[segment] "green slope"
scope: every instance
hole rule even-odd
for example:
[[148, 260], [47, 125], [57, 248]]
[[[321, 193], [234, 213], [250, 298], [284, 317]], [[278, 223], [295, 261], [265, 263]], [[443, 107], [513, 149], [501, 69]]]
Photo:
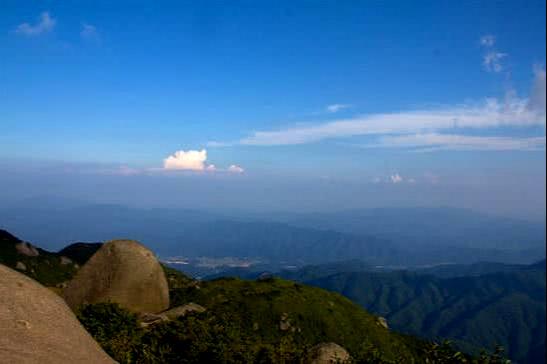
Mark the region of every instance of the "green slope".
[[[288, 339], [301, 347], [308, 347], [317, 343], [333, 341], [343, 346], [355, 356], [361, 351], [376, 348], [387, 361], [399, 358], [410, 363], [416, 355], [415, 351], [417, 342], [386, 330], [378, 323], [377, 318], [367, 313], [349, 300], [341, 295], [296, 283], [279, 279], [269, 279], [261, 281], [248, 281], [236, 279], [219, 279], [214, 281], [200, 282], [198, 286], [173, 291], [173, 305], [189, 302], [195, 302], [209, 309], [220, 323], [230, 322], [236, 325], [235, 329], [244, 335], [266, 343], [277, 343]], [[283, 321], [289, 326], [286, 330], [279, 329]]]
[[190, 314], [172, 321], [141, 328], [136, 316], [112, 304], [89, 305], [82, 308], [78, 316], [82, 323], [112, 357], [123, 363], [309, 363], [310, 350], [314, 345], [324, 342], [335, 342], [347, 349], [352, 357], [352, 363], [405, 363], [456, 364], [461, 363], [492, 364], [505, 363], [501, 358], [493, 356], [474, 358], [456, 352], [447, 346], [433, 344], [388, 330], [378, 323], [377, 318], [339, 294], [280, 279], [264, 279], [256, 281], [248, 281], [237, 279], [222, 279], [206, 282], [191, 281], [173, 271], [169, 271], [171, 285], [172, 306], [194, 302], [206, 307], [206, 312]]
[[545, 267], [541, 265], [512, 272], [503, 272], [475, 277], [464, 277], [444, 279], [408, 272], [375, 273], [369, 272], [340, 273], [321, 278], [308, 280], [306, 283], [340, 293], [372, 312], [386, 317], [391, 327], [400, 331], [432, 339], [445, 338], [453, 340], [465, 351], [475, 351], [479, 348], [491, 348], [500, 345], [506, 348], [509, 357], [519, 362], [532, 363], [544, 363], [545, 359], [537, 360], [545, 350], [546, 313], [545, 308]]

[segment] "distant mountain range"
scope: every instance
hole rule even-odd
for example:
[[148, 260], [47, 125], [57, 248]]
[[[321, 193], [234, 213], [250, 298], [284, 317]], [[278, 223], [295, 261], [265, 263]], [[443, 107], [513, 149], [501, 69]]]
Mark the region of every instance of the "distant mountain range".
[[263, 220], [283, 222], [297, 226], [327, 230], [333, 230], [357, 235], [366, 234], [389, 240], [405, 246], [438, 248], [445, 247], [458, 247], [476, 249], [490, 249], [499, 250], [510, 249], [517, 250], [536, 249], [545, 243], [545, 222], [536, 222], [493, 216], [465, 209], [438, 207], [440, 208], [382, 208], [349, 210], [345, 211], [302, 214], [278, 214], [265, 216]]
[[83, 205], [70, 207], [64, 206], [53, 207], [41, 206], [0, 208], [0, 226], [35, 241], [41, 241], [46, 248], [55, 250], [75, 241], [104, 241], [114, 238], [129, 238], [142, 241], [163, 257], [180, 255], [190, 257], [246, 257], [259, 258], [265, 263], [279, 266], [315, 264], [359, 258], [371, 265], [402, 267], [437, 265], [441, 263], [453, 263], [466, 264], [483, 261], [510, 263], [531, 263], [545, 257], [545, 224], [487, 216], [466, 210], [450, 209], [378, 209], [307, 215], [271, 215], [264, 217], [238, 215], [232, 216], [181, 209], [137, 209], [114, 205]]

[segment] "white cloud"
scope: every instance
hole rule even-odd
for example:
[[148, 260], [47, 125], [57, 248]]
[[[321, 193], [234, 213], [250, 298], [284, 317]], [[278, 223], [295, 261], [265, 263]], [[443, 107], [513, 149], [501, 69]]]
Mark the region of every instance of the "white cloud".
[[519, 138], [507, 137], [494, 137], [441, 134], [432, 133], [430, 134], [421, 134], [397, 136], [388, 136], [382, 137], [378, 143], [367, 147], [406, 148], [418, 148], [415, 150], [427, 152], [442, 150], [471, 150], [494, 151], [531, 151], [544, 150], [546, 145], [546, 137], [540, 137]]
[[255, 131], [248, 136], [234, 142], [210, 142], [209, 146], [225, 146], [242, 145], [265, 146], [308, 144], [330, 139], [348, 138], [358, 136], [369, 136], [377, 138], [371, 144], [360, 147], [386, 147], [415, 148], [421, 151], [448, 150], [545, 150], [545, 136], [533, 137], [483, 136], [476, 135], [490, 129], [498, 131], [502, 128], [523, 128], [540, 127], [544, 132], [546, 124], [546, 74], [544, 68], [536, 66], [534, 70], [535, 78], [529, 98], [518, 97], [514, 91], [507, 92], [504, 99], [488, 98], [478, 103], [470, 103], [433, 108], [427, 108], [397, 112], [365, 115], [313, 124], [299, 123], [292, 127], [278, 130]]
[[484, 48], [486, 52], [483, 56], [483, 65], [486, 71], [498, 73], [504, 70], [504, 66], [502, 60], [509, 55], [506, 53], [500, 52], [494, 48], [496, 42], [496, 38], [492, 35], [485, 35], [480, 38], [480, 45]]
[[347, 109], [351, 107], [351, 105], [347, 104], [331, 104], [333, 105], [329, 105], [326, 107], [326, 111], [330, 113], [335, 113], [340, 111], [344, 109]]
[[[244, 169], [238, 165], [232, 164], [227, 169], [218, 168], [213, 164], [207, 163], [207, 151], [203, 149], [201, 150], [190, 150], [186, 151], [182, 150], [176, 152], [172, 155], [164, 159], [163, 164], [163, 171], [188, 171], [207, 172], [214, 173], [216, 172], [227, 173], [225, 172], [239, 174], [244, 173]], [[148, 171], [152, 172], [156, 169], [149, 169]]]
[[546, 113], [546, 70], [539, 66], [537, 64], [534, 68], [535, 77], [528, 105], [529, 110], [545, 117]]
[[398, 184], [403, 182], [404, 181], [402, 177], [397, 173], [395, 174], [390, 176], [390, 179], [393, 184]]
[[184, 170], [203, 171], [206, 167], [205, 163], [207, 159], [207, 152], [204, 148], [201, 151], [193, 150], [186, 151], [182, 150], [176, 152], [172, 155], [164, 159], [164, 169], [171, 170]]
[[214, 141], [210, 141], [205, 144], [209, 147], [213, 148], [228, 147], [233, 145], [232, 143], [222, 142]]
[[239, 174], [244, 173], [244, 169], [241, 167], [237, 165], [230, 165], [227, 170], [228, 172], [233, 173]]
[[373, 114], [344, 119], [340, 119], [324, 123], [301, 125], [281, 130], [265, 131], [256, 131], [249, 136], [232, 143], [223, 143], [217, 142], [209, 145], [232, 145], [236, 144], [265, 146], [303, 144], [317, 142], [328, 139], [370, 135], [402, 135], [429, 134], [450, 131], [454, 134], [459, 134], [452, 132], [464, 129], [483, 129], [505, 127], [516, 127], [545, 126], [546, 121], [545, 112], [545, 70], [538, 67], [535, 71], [535, 82], [530, 98], [520, 98], [512, 93], [508, 93], [505, 99], [489, 98], [478, 104], [465, 104], [426, 109], [411, 110], [393, 113]]
[[52, 31], [56, 24], [56, 20], [50, 16], [49, 12], [42, 12], [37, 23], [33, 25], [25, 22], [17, 26], [15, 33], [27, 36], [35, 36]]
[[539, 126], [545, 126], [545, 114], [530, 108], [528, 100], [512, 97], [502, 102], [497, 99], [486, 99], [482, 104], [476, 105], [467, 104], [435, 109], [414, 110], [394, 113], [375, 114], [346, 119], [342, 119], [309, 126], [301, 126], [275, 131], [255, 131], [251, 136], [241, 139], [238, 143], [244, 145], [258, 145], [262, 146], [304, 144], [316, 142], [327, 139], [369, 135], [396, 134], [412, 134], [464, 128], [481, 129], [509, 126], [516, 127]]
[[480, 38], [480, 42], [481, 46], [488, 47], [493, 47], [495, 43], [496, 39], [495, 36], [491, 35], [485, 35]]
[[97, 30], [96, 27], [90, 24], [86, 23], [82, 23], [82, 28], [80, 32], [80, 36], [84, 39], [90, 41], [99, 41], [99, 35]]
[[502, 61], [503, 58], [507, 57], [507, 55], [508, 54], [495, 51], [488, 51], [483, 57], [483, 65], [488, 72], [493, 72], [497, 73], [501, 72], [504, 68]]

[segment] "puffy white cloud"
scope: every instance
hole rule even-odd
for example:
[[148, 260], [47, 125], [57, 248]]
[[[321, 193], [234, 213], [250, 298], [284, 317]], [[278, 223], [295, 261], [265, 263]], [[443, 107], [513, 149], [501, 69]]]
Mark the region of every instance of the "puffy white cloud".
[[184, 170], [203, 171], [206, 167], [205, 163], [207, 159], [207, 152], [204, 148], [201, 151], [193, 150], [186, 151], [182, 150], [176, 152], [172, 155], [164, 159], [164, 169], [171, 170]]
[[241, 167], [237, 165], [230, 165], [227, 170], [228, 172], [238, 174], [244, 173], [244, 169]]
[[27, 36], [35, 36], [52, 31], [56, 24], [56, 20], [50, 16], [49, 12], [42, 12], [37, 23], [33, 25], [25, 22], [17, 26], [15, 33]]
[[231, 173], [240, 174], [244, 172], [243, 168], [237, 165], [233, 164], [226, 169], [218, 168], [213, 164], [207, 163], [207, 151], [203, 149], [201, 150], [190, 150], [186, 151], [182, 150], [176, 152], [172, 155], [164, 159], [163, 164], [163, 170], [199, 171], [208, 172], [219, 172], [223, 173], [227, 172]]
[[344, 109], [350, 108], [352, 106], [348, 104], [331, 104], [333, 105], [329, 105], [326, 107], [326, 111], [330, 113], [335, 113]]

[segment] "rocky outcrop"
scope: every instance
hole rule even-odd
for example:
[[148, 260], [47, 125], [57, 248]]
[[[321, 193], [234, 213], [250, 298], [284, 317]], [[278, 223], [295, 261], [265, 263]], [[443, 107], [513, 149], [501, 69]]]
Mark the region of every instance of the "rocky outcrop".
[[146, 327], [162, 322], [174, 320], [180, 317], [183, 317], [192, 312], [196, 312], [199, 313], [207, 311], [203, 306], [193, 303], [189, 303], [184, 305], [178, 306], [163, 312], [156, 314], [144, 313], [139, 317], [140, 327]]
[[350, 355], [344, 348], [339, 345], [335, 343], [329, 342], [331, 343], [322, 343], [315, 346], [311, 349], [311, 357], [310, 364], [324, 364], [345, 363], [350, 361]]
[[377, 324], [380, 326], [386, 328], [384, 329], [389, 329], [388, 322], [386, 321], [388, 320], [383, 317], [377, 317]]
[[57, 295], [33, 280], [7, 267], [0, 265], [0, 362], [5, 363], [67, 364], [72, 363], [115, 363], [99, 346], [80, 324], [65, 302]]
[[62, 265], [66, 265], [73, 264], [73, 261], [71, 259], [64, 256], [61, 256], [60, 259], [60, 264]]
[[169, 306], [169, 294], [167, 281], [163, 269], [152, 252], [136, 241], [126, 240], [116, 240], [104, 244], [81, 268], [63, 291], [63, 296], [70, 307], [74, 309], [83, 304], [106, 302], [114, 302], [131, 311], [139, 313], [144, 312], [154, 313], [166, 310]]
[[35, 257], [39, 255], [38, 251], [34, 246], [27, 242], [22, 242], [17, 244], [16, 243], [15, 247], [18, 253], [27, 256], [31, 257]]

